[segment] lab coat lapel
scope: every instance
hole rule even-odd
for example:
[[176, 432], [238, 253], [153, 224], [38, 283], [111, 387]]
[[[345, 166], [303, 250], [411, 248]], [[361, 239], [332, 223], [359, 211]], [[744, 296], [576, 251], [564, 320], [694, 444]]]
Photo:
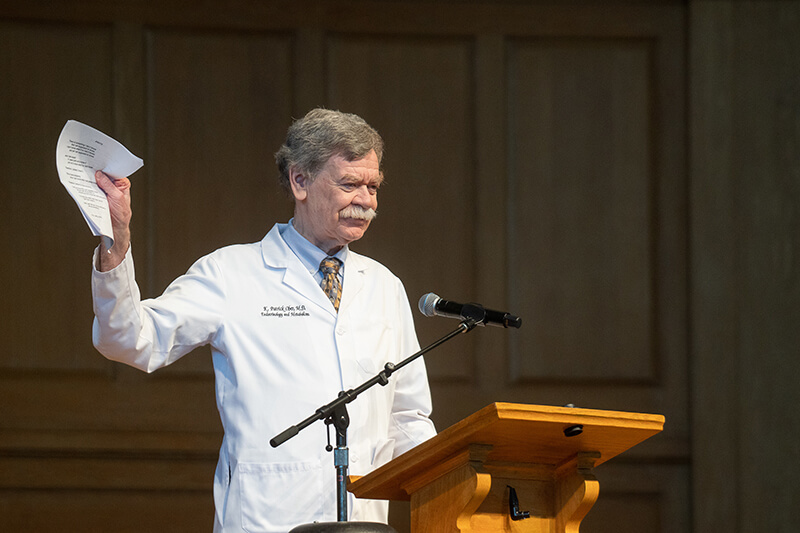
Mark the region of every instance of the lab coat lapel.
[[348, 255], [348, 259], [344, 271], [344, 281], [340, 306], [340, 312], [347, 308], [351, 302], [355, 301], [356, 297], [363, 288], [365, 282], [367, 265], [358, 254], [356, 254], [351, 250]]
[[282, 283], [328, 313], [335, 316], [336, 312], [330, 301], [302, 263], [286, 244], [279, 232], [279, 228], [276, 224], [271, 231], [265, 236], [261, 243], [263, 259], [266, 267], [283, 271]]

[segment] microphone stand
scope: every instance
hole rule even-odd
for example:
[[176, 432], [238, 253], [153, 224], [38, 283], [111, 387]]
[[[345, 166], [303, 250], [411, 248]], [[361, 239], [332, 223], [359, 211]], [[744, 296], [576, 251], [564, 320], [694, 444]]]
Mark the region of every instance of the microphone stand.
[[[477, 304], [466, 304], [461, 311], [463, 320], [455, 330], [396, 364], [389, 362], [385, 364], [384, 369], [375, 376], [354, 389], [340, 392], [335, 400], [317, 409], [315, 413], [299, 423], [288, 428], [270, 440], [270, 445], [274, 448], [279, 446], [316, 421], [323, 419], [326, 425], [333, 425], [336, 431], [336, 448], [334, 452], [334, 464], [337, 474], [337, 522], [347, 522], [347, 503], [346, 482], [349, 464], [349, 454], [346, 435], [349, 422], [346, 404], [352, 402], [363, 392], [377, 384], [383, 386], [387, 385], [392, 374], [438, 346], [460, 334], [469, 332], [486, 319], [486, 310]], [[331, 451], [330, 443], [326, 450]]]

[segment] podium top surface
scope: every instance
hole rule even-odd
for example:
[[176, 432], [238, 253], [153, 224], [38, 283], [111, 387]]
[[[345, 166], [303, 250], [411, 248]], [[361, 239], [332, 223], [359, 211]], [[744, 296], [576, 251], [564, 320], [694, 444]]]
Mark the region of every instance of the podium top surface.
[[[484, 464], [525, 464], [558, 467], [572, 461], [579, 452], [599, 452], [600, 456], [595, 463], [596, 467], [663, 430], [665, 418], [661, 415], [645, 414], [563, 407], [505, 403], [493, 403], [444, 430], [434, 437], [363, 477], [350, 484], [349, 490], [359, 497], [375, 497], [379, 494], [397, 494], [396, 488], [399, 480], [413, 478], [474, 444], [488, 445], [492, 447]], [[579, 435], [568, 437], [563, 430], [574, 425], [583, 425], [583, 430]]]

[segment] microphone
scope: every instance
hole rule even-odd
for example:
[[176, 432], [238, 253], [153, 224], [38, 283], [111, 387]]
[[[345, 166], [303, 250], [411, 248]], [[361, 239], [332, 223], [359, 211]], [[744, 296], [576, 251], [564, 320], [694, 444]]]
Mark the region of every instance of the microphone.
[[427, 293], [420, 298], [418, 305], [420, 312], [427, 317], [438, 316], [460, 319], [473, 319], [480, 325], [490, 325], [507, 328], [512, 327], [518, 329], [521, 325], [521, 318], [504, 312], [487, 309], [478, 304], [462, 304], [442, 299], [434, 293]]

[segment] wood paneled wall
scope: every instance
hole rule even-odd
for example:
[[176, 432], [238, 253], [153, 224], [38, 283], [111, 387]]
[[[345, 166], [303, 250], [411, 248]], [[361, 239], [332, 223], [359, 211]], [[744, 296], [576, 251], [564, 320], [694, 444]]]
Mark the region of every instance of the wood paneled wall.
[[800, 474], [800, 387], [796, 386], [800, 363], [800, 113], [800, 2], [702, 2], [692, 5], [691, 105], [691, 190], [693, 301], [692, 310], [693, 450], [695, 509], [695, 531], [794, 531], [800, 529], [799, 488], [796, 480]]
[[[133, 177], [133, 241], [139, 282], [145, 295], [156, 295], [198, 257], [224, 244], [259, 240], [273, 223], [291, 217], [291, 204], [277, 188], [273, 157], [291, 120], [317, 104], [359, 113], [386, 138], [386, 184], [380, 195], [379, 218], [356, 249], [385, 263], [404, 280], [412, 303], [426, 292], [515, 312], [524, 318], [520, 331], [480, 328], [428, 357], [438, 427], [443, 428], [491, 402], [508, 401], [661, 413], [667, 416], [666, 432], [597, 470], [602, 494], [582, 529], [591, 532], [716, 530], [748, 531], [769, 507], [740, 506], [758, 490], [769, 493], [769, 478], [738, 461], [763, 445], [761, 421], [738, 397], [740, 383], [767, 408], [779, 454], [762, 464], [775, 468], [797, 450], [777, 433], [785, 391], [770, 397], [763, 383], [792, 374], [782, 372], [798, 311], [796, 283], [797, 141], [797, 37], [790, 29], [799, 8], [780, 2], [736, 7], [726, 2], [571, 1], [567, 2], [275, 2], [248, 0], [212, 3], [70, 0], [57, 10], [44, 1], [0, 5], [0, 255], [0, 335], [0, 511], [12, 531], [199, 531], [212, 526], [211, 484], [220, 434], [208, 351], [202, 349], [152, 376], [106, 361], [90, 347], [89, 259], [95, 241], [57, 179], [53, 163], [54, 141], [67, 118], [79, 119], [115, 136], [146, 162]], [[416, 315], [421, 343], [432, 342], [456, 324]], [[751, 281], [762, 268], [783, 273], [775, 282]], [[714, 366], [730, 349], [738, 354], [737, 364]], [[392, 514], [401, 532], [408, 524], [401, 505]], [[778, 513], [772, 520], [777, 530], [792, 517]], [[770, 303], [757, 292], [764, 287], [781, 303]], [[757, 365], [767, 346], [768, 369]], [[764, 63], [785, 42], [791, 46]]]

